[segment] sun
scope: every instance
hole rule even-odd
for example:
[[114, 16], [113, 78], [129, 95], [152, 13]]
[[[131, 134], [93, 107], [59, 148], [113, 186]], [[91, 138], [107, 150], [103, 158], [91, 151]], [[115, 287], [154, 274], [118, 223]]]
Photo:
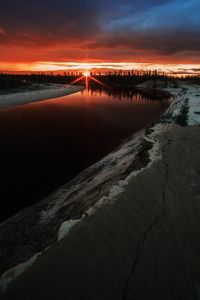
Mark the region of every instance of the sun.
[[85, 69], [83, 73], [80, 75], [82, 76], [80, 76], [71, 82], [70, 84], [74, 84], [82, 80], [86, 81], [85, 82], [86, 91], [88, 91], [89, 85], [89, 83], [91, 80], [96, 82], [101, 85], [105, 87], [108, 87], [105, 84], [94, 77], [92, 75], [91, 70], [89, 70]]
[[90, 72], [88, 71], [86, 71], [82, 74], [86, 77], [90, 76]]

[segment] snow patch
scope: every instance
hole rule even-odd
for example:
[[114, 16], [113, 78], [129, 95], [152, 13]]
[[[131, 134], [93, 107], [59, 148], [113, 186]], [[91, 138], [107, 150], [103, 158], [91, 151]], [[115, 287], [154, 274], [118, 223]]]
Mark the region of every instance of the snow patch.
[[[136, 153], [142, 137], [137, 135], [137, 137], [133, 136], [133, 138], [129, 141], [113, 152], [111, 153], [79, 175], [70, 186], [68, 184], [57, 191], [54, 194], [49, 202], [48, 206], [42, 211], [39, 223], [42, 224], [50, 222], [55, 216], [60, 209], [72, 203], [77, 201], [77, 199], [84, 198], [87, 193], [94, 189], [98, 189], [99, 186], [108, 180], [109, 182], [112, 178], [116, 178], [127, 169], [130, 164], [130, 162], [134, 160]], [[116, 186], [112, 192], [112, 193], [116, 192]], [[93, 173], [93, 176], [89, 175]]]
[[83, 87], [79, 86], [64, 85], [52, 84], [50, 85], [52, 86], [43, 86], [43, 90], [39, 90], [26, 92], [20, 92], [2, 95], [0, 95], [0, 108], [4, 108], [13, 106], [24, 105], [29, 103], [34, 102], [52, 99], [52, 98], [56, 98], [65, 96], [83, 90]]
[[158, 123], [159, 124], [155, 125], [152, 129], [153, 131], [149, 136], [145, 137], [146, 140], [150, 142], [152, 142], [152, 148], [148, 151], [149, 155], [149, 163], [145, 167], [133, 172], [128, 176], [126, 180], [129, 182], [132, 178], [136, 176], [140, 173], [144, 171], [146, 169], [151, 167], [153, 163], [154, 163], [157, 161], [162, 159], [162, 146], [158, 138], [159, 135], [163, 133], [168, 131], [170, 125]]
[[[81, 185], [79, 184], [75, 184], [77, 185], [74, 185], [66, 191], [65, 189], [60, 189], [55, 193], [53, 198], [46, 210], [43, 210], [41, 213], [41, 217], [39, 223], [41, 224], [48, 223], [50, 219], [52, 219], [58, 211], [63, 205], [66, 200], [66, 198], [70, 196], [70, 194], [74, 193], [75, 192], [79, 189]], [[51, 205], [52, 203], [53, 201], [53, 205]], [[69, 205], [69, 202], [68, 203]]]
[[98, 209], [106, 204], [111, 204], [117, 199], [118, 195], [124, 192], [125, 190], [125, 186], [127, 186], [132, 178], [136, 176], [143, 171], [148, 168], [155, 162], [162, 159], [162, 147], [158, 139], [158, 135], [168, 130], [170, 125], [158, 124], [153, 127], [153, 131], [150, 135], [145, 137], [145, 139], [151, 142], [152, 142], [152, 149], [149, 150], [149, 156], [150, 162], [145, 167], [140, 169], [141, 170], [133, 171], [126, 179], [118, 181], [118, 184], [111, 187], [108, 196], [103, 196], [100, 200], [96, 202], [94, 206], [88, 209], [86, 213], [89, 216], [93, 215], [97, 210]]
[[[185, 105], [186, 101], [189, 108], [188, 114], [188, 118], [187, 122], [188, 126], [200, 124], [200, 86], [196, 85], [188, 84], [181, 84], [181, 85], [178, 89], [174, 89], [170, 88], [166, 89], [165, 90], [171, 93], [174, 97], [173, 101], [169, 108], [166, 111], [164, 115], [170, 114], [171, 113], [173, 117], [180, 115], [181, 109], [184, 105]], [[173, 123], [173, 120], [170, 121]]]
[[59, 241], [63, 239], [69, 232], [72, 227], [76, 224], [82, 220], [82, 217], [81, 219], [75, 220], [70, 220], [63, 222], [61, 226], [60, 227], [58, 234], [58, 238], [57, 240]]
[[27, 261], [23, 263], [19, 264], [13, 268], [11, 269], [10, 269], [3, 274], [0, 279], [0, 295], [4, 293], [7, 289], [8, 286], [11, 282], [13, 280], [20, 276], [22, 274], [34, 263], [41, 254], [40, 252], [36, 254]]
[[180, 108], [179, 110], [178, 108], [174, 110], [173, 113], [173, 117], [175, 117], [179, 115], [180, 115]]

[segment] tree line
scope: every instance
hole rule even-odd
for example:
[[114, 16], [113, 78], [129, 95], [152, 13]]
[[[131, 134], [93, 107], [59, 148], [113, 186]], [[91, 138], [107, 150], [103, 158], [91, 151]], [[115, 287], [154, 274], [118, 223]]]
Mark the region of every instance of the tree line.
[[[104, 73], [99, 72], [94, 74], [91, 71], [91, 76], [92, 76], [102, 82], [106, 85], [111, 86], [124, 86], [131, 87], [146, 81], [151, 80], [154, 84], [155, 89], [158, 82], [163, 82], [164, 87], [170, 82], [176, 85], [178, 80], [190, 81], [195, 83], [200, 84], [200, 75], [195, 75], [177, 78], [163, 73], [161, 74], [156, 70], [153, 71], [134, 71], [136, 72], [128, 71], [116, 71]], [[23, 88], [28, 86], [33, 83], [38, 84], [50, 83], [65, 84], [69, 84], [79, 77], [83, 75], [81, 72], [72, 73], [68, 72], [65, 72], [62, 74], [45, 73], [23, 74], [12, 74], [0, 73], [0, 90], [7, 89]], [[92, 86], [98, 85], [98, 84], [90, 80], [90, 85]], [[82, 84], [86, 83], [84, 77], [83, 80], [78, 82], [77, 84]]]

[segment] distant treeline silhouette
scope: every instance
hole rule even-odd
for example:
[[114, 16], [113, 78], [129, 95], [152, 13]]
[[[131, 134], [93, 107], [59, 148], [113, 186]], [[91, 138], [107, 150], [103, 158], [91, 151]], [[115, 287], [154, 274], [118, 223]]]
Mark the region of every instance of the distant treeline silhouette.
[[[156, 71], [146, 71], [148, 72], [140, 71], [135, 72], [129, 71], [118, 71], [103, 73], [100, 72], [95, 74], [91, 73], [91, 75], [106, 85], [110, 87], [118, 87], [123, 86], [132, 87], [143, 82], [151, 80], [153, 83], [153, 87], [158, 87], [158, 81], [161, 82], [162, 81], [164, 86], [167, 86], [169, 82], [176, 85], [178, 80], [190, 81], [196, 83], [200, 84], [200, 75], [189, 76], [176, 78], [177, 77], [170, 76], [164, 73], [161, 74]], [[46, 83], [69, 84], [77, 78], [83, 75], [81, 72], [72, 73], [68, 72], [64, 72], [61, 76], [60, 74], [57, 75], [50, 73], [18, 74], [12, 74], [0, 73], [0, 90], [7, 89], [16, 89], [28, 87], [32, 83], [41, 84]], [[89, 81], [91, 86], [97, 86], [98, 84], [93, 81]], [[83, 80], [78, 82], [77, 84], [82, 84], [86, 83], [84, 77]]]

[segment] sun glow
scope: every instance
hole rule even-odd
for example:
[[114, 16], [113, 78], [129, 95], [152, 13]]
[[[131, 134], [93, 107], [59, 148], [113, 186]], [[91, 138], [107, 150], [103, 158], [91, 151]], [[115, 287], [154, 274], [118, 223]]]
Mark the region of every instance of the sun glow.
[[92, 76], [90, 71], [89, 70], [85, 70], [80, 77], [77, 78], [70, 83], [70, 84], [74, 84], [84, 80], [85, 84], [86, 92], [88, 95], [89, 87], [89, 83], [91, 80], [105, 87], [107, 87], [104, 83], [98, 80]]
[[86, 71], [82, 74], [86, 77], [90, 76], [90, 72], [88, 71]]
[[28, 63], [6, 63], [0, 62], [0, 72], [21, 72], [26, 73], [49, 72], [53, 72], [57, 74], [62, 74], [66, 72], [79, 72], [84, 78], [89, 77], [93, 74], [99, 74], [100, 71], [103, 74], [110, 71], [114, 71], [121, 70], [125, 71], [136, 70], [134, 71], [140, 70], [144, 71], [151, 70], [155, 70], [155, 69], [159, 72], [164, 72], [170, 75], [179, 75], [186, 74], [192, 75], [199, 74], [200, 64], [166, 64], [144, 63], [118, 62], [93, 62], [89, 63], [73, 62], [48, 62], [38, 61], [40, 62]]

